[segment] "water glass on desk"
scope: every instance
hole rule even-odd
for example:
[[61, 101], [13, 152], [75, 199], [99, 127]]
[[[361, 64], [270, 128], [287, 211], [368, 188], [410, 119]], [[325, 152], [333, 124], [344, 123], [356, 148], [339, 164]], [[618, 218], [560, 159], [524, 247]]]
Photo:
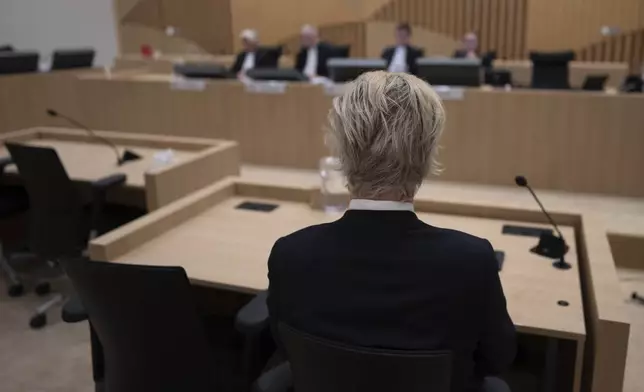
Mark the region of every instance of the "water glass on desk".
[[334, 213], [343, 212], [348, 207], [348, 198], [345, 177], [341, 170], [340, 160], [336, 157], [325, 157], [320, 160], [319, 170], [321, 179], [321, 186], [322, 206], [325, 212]]

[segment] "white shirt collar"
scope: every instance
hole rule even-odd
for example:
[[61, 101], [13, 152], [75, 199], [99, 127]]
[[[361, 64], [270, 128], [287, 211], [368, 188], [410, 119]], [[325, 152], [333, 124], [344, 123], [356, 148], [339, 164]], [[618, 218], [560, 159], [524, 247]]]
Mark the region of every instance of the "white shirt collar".
[[303, 73], [309, 77], [314, 75], [317, 73], [318, 59], [318, 50], [316, 45], [308, 48], [307, 52], [307, 56], [305, 66]]
[[407, 72], [408, 68], [407, 63], [407, 48], [404, 46], [397, 46], [395, 50], [388, 69], [389, 72]]
[[389, 201], [379, 200], [357, 199], [352, 199], [349, 204], [348, 210], [363, 210], [386, 211], [409, 211], [413, 212], [414, 208], [413, 203], [405, 202]]
[[242, 66], [242, 71], [245, 71], [251, 69], [255, 67], [255, 52], [247, 52], [244, 59]]

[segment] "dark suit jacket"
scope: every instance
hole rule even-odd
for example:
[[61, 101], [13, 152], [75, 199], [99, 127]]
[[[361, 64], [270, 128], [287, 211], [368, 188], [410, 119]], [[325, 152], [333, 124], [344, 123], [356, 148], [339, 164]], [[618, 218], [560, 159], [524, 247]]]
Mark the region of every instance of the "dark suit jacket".
[[[423, 49], [411, 46], [407, 46], [407, 58], [406, 60], [409, 73], [416, 75], [417, 73], [417, 69], [416, 60], [423, 57], [424, 53]], [[396, 46], [392, 46], [384, 49], [381, 56], [382, 59], [386, 60], [387, 64], [387, 67], [389, 67], [395, 53]]]
[[[260, 47], [256, 50], [255, 55], [255, 68], [271, 68], [276, 67], [274, 56], [271, 56], [268, 50]], [[245, 57], [247, 53], [243, 51], [238, 54], [234, 63], [231, 69], [231, 73], [236, 74], [241, 70]]]
[[[327, 60], [335, 56], [336, 50], [334, 46], [324, 42], [319, 42], [317, 46], [318, 52], [318, 62], [316, 72], [318, 76], [328, 76], [329, 72], [328, 73]], [[306, 65], [307, 56], [308, 52], [308, 48], [301, 48], [296, 57], [296, 62], [295, 67], [299, 72], [303, 72]]]
[[269, 260], [269, 289], [268, 306], [274, 334], [277, 322], [283, 322], [305, 332], [330, 340], [363, 347], [411, 350], [450, 350], [453, 356], [452, 392], [478, 391], [483, 377], [500, 373], [512, 363], [515, 353], [515, 329], [506, 309], [506, 303], [497, 270], [498, 266], [493, 249], [488, 241], [460, 232], [431, 226], [424, 223], [412, 212], [350, 210], [337, 222], [306, 228], [278, 240], [273, 247]]

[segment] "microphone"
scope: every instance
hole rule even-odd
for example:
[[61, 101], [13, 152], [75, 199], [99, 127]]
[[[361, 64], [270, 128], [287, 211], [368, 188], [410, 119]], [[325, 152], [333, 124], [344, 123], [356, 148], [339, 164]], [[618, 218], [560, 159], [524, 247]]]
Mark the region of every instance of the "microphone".
[[568, 269], [572, 266], [564, 260], [564, 256], [567, 252], [569, 248], [565, 241], [564, 237], [556, 223], [540, 201], [536, 194], [530, 186], [526, 178], [520, 175], [515, 177], [515, 182], [517, 186], [527, 188], [539, 206], [542, 211], [556, 231], [559, 237], [557, 237], [550, 233], [541, 233], [539, 244], [531, 250], [533, 252], [542, 256], [559, 260], [553, 263], [553, 266], [560, 269]]
[[86, 126], [74, 119], [70, 117], [60, 113], [52, 109], [47, 109], [46, 112], [50, 117], [56, 117], [61, 118], [78, 128], [82, 129], [88, 132], [88, 134], [94, 138], [99, 140], [108, 146], [112, 148], [116, 156], [117, 160], [117, 164], [120, 166], [127, 162], [141, 159], [141, 156], [129, 150], [125, 149], [122, 156], [120, 154], [117, 147], [114, 143], [107, 139], [103, 137], [98, 135], [90, 128]]

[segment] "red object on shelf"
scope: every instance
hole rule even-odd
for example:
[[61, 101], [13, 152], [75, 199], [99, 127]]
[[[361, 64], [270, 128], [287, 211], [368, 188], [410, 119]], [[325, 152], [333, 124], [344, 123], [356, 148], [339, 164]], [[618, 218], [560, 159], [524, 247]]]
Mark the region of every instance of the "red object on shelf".
[[147, 58], [151, 58], [153, 54], [153, 50], [151, 46], [152, 45], [144, 44], [142, 45], [141, 46], [141, 53], [143, 57]]

